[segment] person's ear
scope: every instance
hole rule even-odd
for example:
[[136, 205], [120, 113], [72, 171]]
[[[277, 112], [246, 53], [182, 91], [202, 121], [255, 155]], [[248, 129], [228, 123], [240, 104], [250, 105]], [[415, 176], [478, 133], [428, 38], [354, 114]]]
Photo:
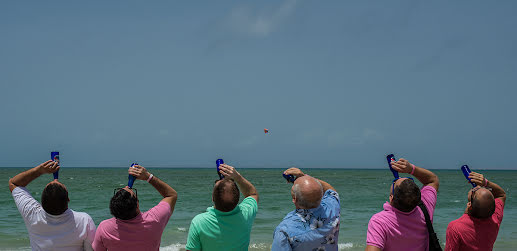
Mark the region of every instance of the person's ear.
[[390, 205], [392, 202], [393, 198], [393, 194], [390, 194], [389, 199]]

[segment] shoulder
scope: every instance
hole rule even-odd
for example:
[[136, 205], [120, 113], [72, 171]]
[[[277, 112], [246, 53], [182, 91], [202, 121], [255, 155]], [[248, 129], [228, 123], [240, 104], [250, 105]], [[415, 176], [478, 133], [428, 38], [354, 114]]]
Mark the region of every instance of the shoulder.
[[238, 205], [243, 206], [251, 206], [258, 207], [258, 203], [257, 203], [256, 199], [250, 196], [247, 197]]
[[460, 224], [461, 217], [459, 218], [454, 220], [450, 222], [449, 223], [447, 227], [447, 230], [455, 230], [458, 224]]
[[449, 223], [447, 229], [451, 228], [451, 230], [458, 230], [456, 229], [463, 227], [461, 226], [466, 226], [473, 223], [468, 214], [464, 214], [460, 217], [450, 222]]
[[501, 222], [503, 218], [504, 213], [504, 209], [505, 203], [500, 198], [496, 198], [495, 201], [495, 211], [492, 217], [493, 218], [498, 222]]
[[256, 214], [258, 210], [258, 204], [254, 197], [246, 197], [238, 206], [242, 214], [250, 216], [251, 218], [255, 218]]
[[434, 187], [427, 185], [428, 186], [423, 186], [421, 189], [421, 194], [424, 195], [424, 194], [430, 196], [435, 196], [437, 195], [437, 191]]
[[339, 208], [340, 206], [340, 202], [339, 195], [336, 191], [329, 189], [330, 190], [326, 190], [322, 198], [322, 202], [321, 204], [325, 207], [334, 207]]
[[192, 220], [192, 224], [198, 224], [207, 220], [209, 218], [214, 216], [207, 212], [203, 212], [205, 213], [201, 213], [195, 216]]
[[288, 233], [290, 229], [292, 229], [296, 228], [297, 225], [301, 224], [300, 218], [301, 217], [296, 214], [296, 210], [294, 210], [290, 212], [286, 214], [286, 215], [283, 219], [275, 229], [274, 233], [281, 232]]
[[169, 203], [168, 203], [164, 201], [160, 201], [157, 205], [150, 209], [146, 212], [144, 214], [152, 213], [157, 214], [172, 214], [172, 210]]
[[433, 214], [437, 199], [437, 191], [434, 187], [430, 186], [424, 186], [421, 190], [421, 199], [424, 203], [432, 219]]
[[371, 227], [378, 226], [385, 226], [387, 221], [388, 221], [389, 215], [387, 211], [382, 211], [375, 214], [370, 218], [369, 222], [368, 227], [373, 226]]
[[468, 217], [468, 216], [466, 213], [459, 218], [450, 222], [449, 223], [446, 229], [446, 234], [447, 236], [451, 236], [459, 234], [469, 228]]
[[12, 192], [11, 193], [14, 199], [17, 200], [34, 200], [34, 199], [26, 187], [23, 187], [19, 186], [15, 188], [14, 188]]
[[322, 200], [329, 200], [329, 199], [338, 201], [338, 203], [340, 199], [339, 196], [338, 192], [335, 191], [331, 189], [327, 189], [329, 190], [326, 190], [323, 196]]
[[74, 216], [74, 218], [79, 219], [86, 221], [88, 221], [92, 220], [92, 217], [88, 214], [84, 212], [80, 212], [76, 211], [70, 209], [71, 213], [72, 212]]
[[116, 220], [114, 217], [109, 219], [104, 220], [98, 225], [97, 230], [97, 231], [101, 230], [105, 230], [110, 228], [111, 227], [116, 225]]
[[13, 195], [22, 193], [29, 194], [30, 194], [27, 188], [26, 187], [18, 186], [14, 188], [11, 193]]
[[499, 209], [503, 209], [505, 205], [505, 204], [501, 198], [496, 198], [495, 200], [496, 210]]

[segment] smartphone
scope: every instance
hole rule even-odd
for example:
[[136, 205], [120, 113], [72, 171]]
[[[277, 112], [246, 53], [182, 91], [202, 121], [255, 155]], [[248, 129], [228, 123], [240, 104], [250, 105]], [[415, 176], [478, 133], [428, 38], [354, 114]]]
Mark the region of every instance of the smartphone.
[[[128, 177], [128, 187], [131, 188], [132, 188], [133, 185], [136, 178], [135, 176], [129, 174]], [[130, 167], [132, 168], [136, 168], [135, 166], [139, 164], [137, 163], [132, 163]]]
[[224, 164], [224, 163], [223, 159], [217, 159], [216, 161], [217, 173], [220, 179], [220, 180], [224, 179], [224, 174], [223, 176], [220, 172], [219, 166], [222, 164]]
[[466, 179], [470, 182], [473, 187], [477, 186], [476, 185], [475, 183], [471, 182], [471, 178], [470, 180], [469, 175], [471, 172], [471, 171], [468, 166], [469, 165], [463, 165], [461, 168], [462, 171]]
[[396, 158], [395, 160], [394, 154], [390, 154], [386, 156], [387, 161], [391, 172], [392, 172], [395, 179], [399, 179], [400, 178], [398, 172], [393, 169], [391, 163], [392, 162], [396, 162]]
[[[51, 160], [58, 163], [59, 166], [59, 159], [60, 161], [59, 152], [51, 152]], [[58, 175], [59, 171], [57, 171], [53, 173], [54, 179], [58, 179]]]
[[291, 175], [287, 175], [283, 173], [282, 176], [283, 174], [283, 176], [288, 182], [293, 183], [294, 183], [295, 179], [296, 180], [295, 176]]

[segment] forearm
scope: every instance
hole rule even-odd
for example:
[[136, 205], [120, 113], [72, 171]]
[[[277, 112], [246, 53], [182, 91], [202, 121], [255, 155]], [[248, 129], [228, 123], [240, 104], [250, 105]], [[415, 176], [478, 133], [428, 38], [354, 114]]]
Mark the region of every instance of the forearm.
[[246, 197], [253, 196], [258, 196], [258, 193], [254, 186], [247, 180], [244, 177], [240, 176], [239, 178], [235, 179], [234, 180], [238, 186], [242, 194]]
[[438, 190], [439, 184], [439, 180], [437, 176], [432, 172], [426, 169], [415, 166], [415, 169], [413, 175], [415, 177], [425, 186], [432, 186], [437, 190]]
[[9, 180], [9, 186], [11, 191], [16, 187], [18, 186], [25, 187], [31, 182], [35, 179], [39, 177], [42, 173], [38, 167], [33, 167], [35, 168], [30, 169], [19, 174]]
[[493, 182], [489, 181], [487, 183], [487, 187], [493, 188], [492, 189], [492, 191], [491, 191], [494, 197], [495, 198], [499, 198], [505, 202], [506, 196], [505, 190], [500, 187], [500, 186]]
[[170, 186], [166, 183], [159, 179], [158, 177], [154, 176], [153, 176], [149, 183], [165, 198], [168, 197], [177, 197], [177, 192]]

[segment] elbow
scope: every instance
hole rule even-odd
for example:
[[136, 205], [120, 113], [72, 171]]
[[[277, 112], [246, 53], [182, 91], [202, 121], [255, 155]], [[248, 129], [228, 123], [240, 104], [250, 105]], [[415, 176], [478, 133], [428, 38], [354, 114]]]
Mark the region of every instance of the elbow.
[[178, 197], [178, 195], [176, 191], [175, 191], [168, 197], [172, 197], [171, 198], [175, 203], [177, 201]]
[[8, 187], [9, 185], [9, 189], [11, 192], [17, 187], [12, 181], [12, 177], [10, 180], [9, 178]]

